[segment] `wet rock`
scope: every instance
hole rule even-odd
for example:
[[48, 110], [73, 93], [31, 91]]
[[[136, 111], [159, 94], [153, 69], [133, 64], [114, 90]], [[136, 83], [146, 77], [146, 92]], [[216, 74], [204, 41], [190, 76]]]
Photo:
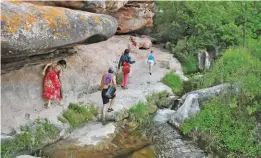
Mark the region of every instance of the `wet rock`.
[[186, 94], [180, 98], [177, 112], [173, 114], [173, 115], [169, 121], [169, 123], [177, 127], [179, 127], [184, 121], [186, 119], [194, 115], [200, 111], [200, 106], [202, 103], [203, 102], [208, 100], [214, 97], [222, 94], [231, 93], [238, 91], [236, 87], [230, 84], [222, 84], [216, 86], [199, 90], [193, 91], [191, 92]]
[[207, 158], [208, 156], [207, 154], [198, 147], [195, 145], [193, 141], [183, 139], [181, 134], [170, 126], [169, 124], [165, 123], [161, 124], [158, 124], [154, 129], [152, 132], [153, 137], [153, 141], [154, 147], [157, 152], [157, 157], [160, 158]]
[[70, 45], [77, 43], [93, 43], [106, 40], [115, 34], [117, 27], [117, 20], [114, 18], [108, 15], [97, 14], [73, 10], [59, 7], [43, 6], [20, 2], [6, 2], [1, 2], [1, 27], [2, 25], [1, 34], [1, 58], [4, 68], [8, 68], [5, 64], [12, 66], [13, 61], [17, 61], [22, 60], [19, 66], [21, 67], [29, 62], [30, 58], [34, 58], [43, 54], [47, 54], [51, 52], [55, 49]]

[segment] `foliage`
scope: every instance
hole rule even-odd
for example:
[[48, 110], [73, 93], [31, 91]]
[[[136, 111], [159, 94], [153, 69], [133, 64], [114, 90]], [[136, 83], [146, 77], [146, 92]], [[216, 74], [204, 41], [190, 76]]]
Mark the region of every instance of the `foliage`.
[[138, 103], [134, 106], [129, 109], [129, 114], [130, 120], [137, 122], [139, 126], [143, 127], [150, 123], [149, 117], [149, 113], [147, 104], [140, 102]]
[[119, 85], [122, 83], [123, 75], [123, 74], [120, 70], [118, 73], [117, 71], [116, 78], [116, 84]]
[[83, 105], [73, 104], [71, 103], [68, 108], [63, 114], [62, 116], [66, 119], [67, 119], [70, 124], [73, 128], [77, 128], [78, 127], [84, 123], [85, 123], [92, 120], [93, 116], [97, 116], [98, 114], [98, 109], [93, 105]]
[[157, 107], [161, 108], [166, 107], [167, 109], [170, 105], [171, 104], [169, 99], [168, 98], [169, 94], [166, 90], [164, 91], [163, 91], [156, 93], [155, 92], [150, 95], [146, 97], [148, 106], [156, 105]]
[[168, 73], [163, 77], [161, 81], [165, 84], [169, 86], [176, 95], [181, 95], [183, 92], [183, 83], [179, 76], [177, 76], [173, 71], [169, 73]]
[[1, 143], [1, 156], [4, 158], [14, 157], [12, 155], [21, 150], [30, 150], [36, 149], [38, 145], [39, 145], [47, 139], [54, 139], [58, 137], [59, 135], [59, 130], [55, 125], [51, 123], [47, 120], [42, 120], [38, 119], [34, 122], [32, 127], [24, 126], [26, 127], [21, 127], [21, 133], [17, 135], [12, 139]]
[[260, 60], [261, 62], [261, 38], [259, 39], [253, 39], [249, 38], [247, 41], [247, 48], [255, 58]]
[[200, 112], [194, 117], [192, 117], [185, 121], [182, 126], [183, 133], [186, 134], [190, 133], [194, 131], [202, 133], [208, 133], [216, 138], [212, 143], [219, 144], [219, 148], [226, 148], [233, 152], [239, 152], [244, 154], [248, 156], [256, 156], [261, 154], [261, 141], [258, 143], [256, 142], [258, 131], [256, 128], [256, 120], [254, 116], [247, 113], [246, 107], [240, 105], [240, 103], [236, 97], [228, 97], [225, 99], [223, 99], [227, 97], [223, 96], [219, 98], [215, 98], [209, 102], [204, 105]]
[[197, 61], [195, 57], [195, 56], [190, 55], [184, 60], [186, 61], [182, 62], [183, 72], [186, 74], [195, 73], [197, 70]]
[[242, 45], [244, 40], [243, 31], [245, 31], [248, 38], [256, 38], [260, 35], [261, 17], [259, 8], [261, 7], [261, 3], [257, 2], [226, 2], [222, 1], [214, 2], [173, 1], [157, 1], [156, 4], [157, 8], [156, 15], [154, 19], [153, 35], [162, 42], [170, 41], [172, 43], [179, 45], [178, 40], [185, 40], [183, 51], [185, 50], [192, 55], [197, 49], [204, 49], [208, 46], [219, 46], [222, 48], [226, 48], [235, 45]]
[[234, 83], [241, 91], [244, 98], [242, 101], [249, 103], [254, 103], [254, 100], [258, 99], [259, 103], [261, 101], [260, 97], [261, 81], [261, 62], [255, 58], [246, 50], [238, 48], [239, 49], [231, 49], [227, 50], [223, 56], [218, 60], [210, 71], [205, 73], [204, 77], [202, 77], [200, 81], [197, 82], [197, 88], [204, 88], [218, 84], [227, 82]]

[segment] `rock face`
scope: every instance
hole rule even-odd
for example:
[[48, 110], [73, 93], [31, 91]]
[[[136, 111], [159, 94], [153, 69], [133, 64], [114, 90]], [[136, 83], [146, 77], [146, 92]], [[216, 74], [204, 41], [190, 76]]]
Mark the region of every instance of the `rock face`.
[[144, 27], [149, 27], [153, 25], [154, 7], [154, 2], [152, 1], [143, 1], [145, 2], [139, 1], [136, 1], [132, 2], [128, 2], [125, 6], [121, 8], [115, 13], [111, 14], [113, 16], [118, 20], [118, 23], [119, 25], [117, 29], [117, 33], [127, 33], [133, 31], [138, 30]]
[[198, 53], [198, 68], [200, 71], [207, 70], [210, 68], [211, 64], [211, 58], [208, 52], [204, 50], [200, 50]]
[[70, 8], [74, 9], [87, 11], [89, 12], [106, 14], [111, 15], [117, 19], [119, 25], [117, 31], [117, 33], [126, 33], [138, 30], [145, 27], [150, 27], [153, 25], [154, 7], [154, 1], [150, 0], [144, 1], [119, 1], [107, 0], [103, 0], [101, 1], [54, 1], [50, 2], [46, 1], [31, 1], [30, 3], [41, 5], [57, 6]]
[[29, 3], [31, 3], [39, 5], [58, 6], [63, 7], [74, 9], [82, 10], [90, 12], [99, 13], [108, 13], [115, 12], [127, 3], [129, 1], [116, 1], [108, 0], [104, 0], [102, 1], [29, 1]]
[[128, 48], [131, 52], [135, 52], [137, 50], [141, 48], [146, 49], [147, 49], [151, 48], [152, 44], [151, 40], [150, 39], [145, 37], [146, 38], [134, 37], [130, 37], [130, 43], [128, 44]]
[[[128, 44], [130, 36], [125, 35], [123, 36], [115, 36], [105, 41], [93, 44], [76, 46], [75, 49], [79, 52], [75, 55], [64, 58], [67, 62], [67, 66], [61, 78], [63, 93], [63, 106], [58, 106], [55, 101], [49, 109], [44, 109], [44, 101], [42, 98], [42, 91], [43, 75], [42, 77], [43, 66], [48, 62], [34, 66], [30, 66], [1, 75], [1, 107], [2, 113], [1, 132], [6, 133], [10, 133], [10, 126], [14, 128], [18, 133], [20, 125], [24, 124], [39, 117], [42, 118], [48, 118], [52, 123], [60, 122], [56, 119], [70, 103], [74, 103], [92, 101], [101, 108], [102, 104], [101, 96], [100, 92], [97, 92], [92, 95], [88, 94], [98, 90], [100, 83], [101, 75], [107, 72], [109, 66], [116, 66], [122, 53]], [[117, 99], [115, 102], [115, 111], [121, 111], [123, 108], [132, 106], [141, 99], [146, 100], [145, 95], [152, 93], [154, 91], [161, 91], [167, 88], [171, 91], [171, 89], [159, 82], [164, 75], [172, 69], [175, 71], [181, 71], [181, 66], [179, 62], [173, 58], [171, 54], [162, 51], [159, 46], [155, 45], [155, 47], [150, 48], [154, 51], [155, 59], [160, 63], [161, 61], [170, 64], [167, 65], [168, 69], [162, 67], [158, 63], [153, 69], [153, 75], [149, 75], [146, 62], [148, 50], [138, 50], [138, 52], [130, 55], [136, 62], [132, 67], [130, 83], [130, 87], [128, 91], [125, 91], [120, 88], [117, 89]], [[57, 62], [57, 60], [52, 61]]]
[[200, 107], [201, 103], [210, 99], [221, 94], [227, 93], [230, 92], [236, 92], [237, 90], [233, 85], [229, 84], [223, 84], [208, 88], [190, 92], [191, 93], [186, 94], [180, 99], [179, 104], [180, 108], [177, 111], [177, 112], [172, 115], [170, 121], [169, 119], [169, 123], [177, 127], [179, 127], [184, 121], [186, 119], [194, 115], [200, 111]]
[[40, 55], [47, 54], [54, 49], [78, 43], [92, 43], [106, 40], [115, 34], [117, 27], [117, 20], [109, 15], [96, 14], [68, 9], [59, 7], [43, 6], [20, 2], [1, 2], [1, 39], [2, 63], [3, 65], [2, 70], [9, 69], [14, 65], [13, 63], [21, 60], [25, 61], [18, 63], [20, 67], [30, 62], [30, 59]]

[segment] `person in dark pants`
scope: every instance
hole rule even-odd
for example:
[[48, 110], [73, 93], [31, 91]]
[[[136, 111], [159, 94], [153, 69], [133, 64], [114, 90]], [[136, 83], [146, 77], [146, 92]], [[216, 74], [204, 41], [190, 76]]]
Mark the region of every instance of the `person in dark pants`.
[[124, 90], [125, 89], [127, 88], [128, 80], [130, 69], [130, 64], [136, 63], [134, 62], [136, 61], [131, 61], [131, 57], [129, 55], [130, 50], [129, 49], [125, 49], [124, 53], [120, 58], [118, 66], [118, 68], [119, 70], [122, 66], [124, 69], [122, 70], [126, 70], [128, 71], [123, 71], [123, 78], [121, 86]]
[[[109, 87], [109, 86], [113, 86], [116, 90], [117, 85], [116, 87], [116, 75], [113, 73], [115, 72], [113, 67], [110, 67], [108, 71], [108, 73], [104, 74], [101, 80], [101, 84], [102, 90], [101, 94], [103, 103], [103, 106], [101, 114], [101, 121], [105, 121], [105, 117], [106, 110], [107, 108], [107, 112], [110, 112], [114, 110], [111, 108], [114, 102], [115, 96], [116, 98], [116, 94], [115, 92], [113, 96], [111, 97], [113, 98], [109, 98], [105, 95]], [[108, 104], [110, 102], [109, 106], [108, 108]]]

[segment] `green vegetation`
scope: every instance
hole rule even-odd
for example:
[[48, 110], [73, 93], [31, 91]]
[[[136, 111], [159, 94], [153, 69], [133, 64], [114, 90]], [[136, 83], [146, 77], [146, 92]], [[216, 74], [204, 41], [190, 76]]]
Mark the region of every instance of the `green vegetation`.
[[120, 70], [116, 75], [116, 84], [119, 85], [121, 84], [123, 78], [123, 74]]
[[58, 138], [59, 136], [59, 130], [55, 125], [51, 123], [47, 120], [43, 120], [37, 119], [33, 124], [31, 127], [21, 127], [21, 133], [17, 135], [12, 139], [1, 143], [1, 156], [4, 158], [9, 158], [14, 156], [15, 152], [17, 152], [23, 150], [27, 150], [31, 151], [36, 149], [40, 145], [44, 142], [48, 141], [48, 139], [52, 139], [54, 140]]
[[[71, 103], [68, 108], [62, 115], [70, 124], [73, 128], [77, 128], [78, 127], [84, 123], [85, 123], [92, 120], [93, 117], [98, 115], [98, 109], [93, 105], [83, 105], [73, 104]], [[66, 120], [60, 120], [61, 118], [59, 120], [62, 122]]]
[[183, 92], [183, 83], [179, 76], [178, 76], [173, 72], [171, 72], [167, 74], [162, 78], [162, 82], [170, 87], [171, 87], [172, 91], [177, 95], [181, 95]]
[[136, 104], [136, 105], [129, 109], [129, 119], [136, 122], [140, 126], [145, 126], [150, 122], [149, 117], [149, 113], [147, 104], [140, 102]]
[[210, 137], [211, 139], [207, 141], [209, 147], [206, 150], [210, 150], [212, 147], [216, 149], [227, 150], [227, 154], [238, 155], [239, 153], [248, 156], [254, 156], [261, 155], [261, 142], [260, 138], [261, 133], [260, 128], [258, 131], [258, 123], [257, 116], [259, 116], [261, 111], [261, 92], [260, 94], [261, 86], [261, 61], [254, 57], [254, 54], [242, 48], [232, 49], [233, 48], [227, 50], [224, 54], [213, 66], [210, 71], [206, 72], [203, 77], [196, 81], [192, 81], [197, 88], [204, 88], [223, 83], [233, 83], [239, 90], [238, 94], [233, 96], [223, 96], [219, 98], [216, 98], [207, 103], [201, 108], [201, 112], [194, 117], [185, 121], [181, 128], [184, 134], [194, 135], [196, 137], [203, 137], [203, 139]]
[[239, 152], [245, 155], [250, 156], [254, 156], [261, 155], [261, 142], [257, 143], [258, 130], [256, 127], [256, 120], [253, 115], [249, 115], [246, 107], [242, 106], [240, 102], [235, 98], [227, 98], [223, 95], [222, 97], [214, 99], [204, 105], [200, 112], [196, 116], [186, 120], [182, 126], [183, 134], [193, 133], [194, 137], [198, 137], [203, 135], [210, 135], [211, 139], [207, 142], [209, 147], [209, 149], [214, 146], [214, 148], [222, 150], [227, 149], [234, 154]]
[[146, 97], [147, 101], [147, 103], [148, 107], [153, 106], [155, 105], [156, 107], [161, 108], [165, 108], [163, 107], [167, 108], [171, 105], [171, 101], [172, 100], [168, 99], [169, 94], [166, 90], [161, 92], [156, 93], [154, 92], [153, 94]]

